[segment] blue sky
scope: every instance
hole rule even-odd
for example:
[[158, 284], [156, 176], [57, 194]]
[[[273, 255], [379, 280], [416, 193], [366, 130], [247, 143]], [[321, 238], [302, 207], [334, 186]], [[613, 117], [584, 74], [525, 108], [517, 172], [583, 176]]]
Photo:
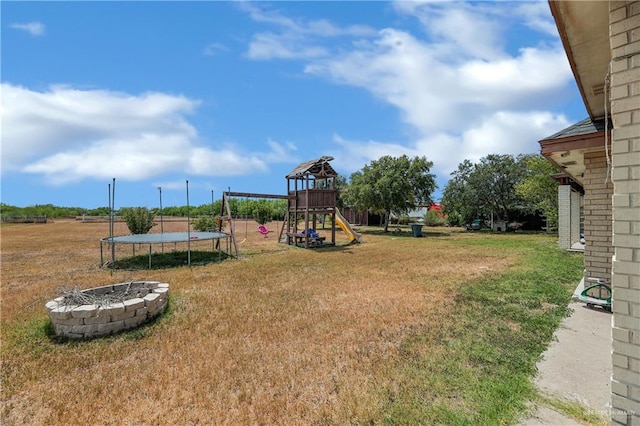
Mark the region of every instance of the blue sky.
[[440, 188], [434, 195], [437, 200], [451, 173], [465, 158], [475, 162], [488, 154], [538, 153], [539, 140], [587, 116], [546, 1], [528, 2], [335, 2], [248, 2], [202, 1], [198, 2], [1, 2], [2, 68], [2, 202], [18, 206], [41, 204], [94, 208], [108, 205], [108, 185], [116, 178], [116, 208], [131, 206], [157, 207], [161, 186], [164, 206], [185, 205], [187, 179], [191, 206], [207, 203], [230, 187], [232, 191], [283, 194], [287, 191], [285, 175], [302, 162], [329, 155], [335, 169], [346, 177], [383, 155], [427, 156]]

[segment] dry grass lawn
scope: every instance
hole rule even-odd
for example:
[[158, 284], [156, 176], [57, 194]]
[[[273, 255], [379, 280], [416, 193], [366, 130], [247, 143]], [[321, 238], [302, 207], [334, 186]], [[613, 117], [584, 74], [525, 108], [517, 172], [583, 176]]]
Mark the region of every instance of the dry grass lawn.
[[[404, 338], [417, 334], [441, 338], [454, 320], [457, 288], [471, 278], [499, 271], [517, 262], [516, 252], [487, 251], [484, 246], [459, 244], [460, 239], [494, 238], [440, 228], [424, 228], [425, 239], [395, 234], [365, 233], [363, 245], [348, 245], [338, 229], [338, 247], [309, 250], [276, 243], [278, 223], [268, 224], [274, 232], [265, 239], [256, 230], [256, 224], [235, 223], [242, 258], [203, 266], [147, 271], [111, 271], [101, 268], [99, 238], [108, 236], [108, 224], [58, 221], [44, 225], [6, 225], [1, 228], [2, 366], [2, 425], [47, 424], [103, 424], [108, 425], [163, 424], [318, 424], [377, 423], [397, 385], [396, 378]], [[87, 288], [131, 280], [156, 280], [170, 283], [170, 312], [157, 322], [142, 329], [102, 339], [80, 342], [59, 342], [45, 335], [47, 317], [44, 304], [66, 287]], [[165, 223], [165, 232], [184, 229], [184, 223]], [[117, 224], [116, 235], [128, 233], [124, 224]]]

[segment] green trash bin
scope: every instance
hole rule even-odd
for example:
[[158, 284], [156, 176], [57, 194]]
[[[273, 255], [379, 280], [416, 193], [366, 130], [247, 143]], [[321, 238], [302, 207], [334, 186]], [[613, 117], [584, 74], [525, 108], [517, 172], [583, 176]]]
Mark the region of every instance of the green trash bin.
[[417, 223], [413, 223], [415, 224], [411, 224], [412, 229], [413, 237], [422, 237], [422, 226], [424, 225]]

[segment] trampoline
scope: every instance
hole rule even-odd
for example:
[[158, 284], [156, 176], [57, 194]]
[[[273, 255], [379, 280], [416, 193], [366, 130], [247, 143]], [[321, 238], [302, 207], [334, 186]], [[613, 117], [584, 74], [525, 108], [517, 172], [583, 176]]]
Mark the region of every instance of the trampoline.
[[[215, 240], [225, 239], [226, 253], [231, 256], [229, 240], [230, 234], [222, 232], [172, 232], [168, 233], [135, 234], [119, 236], [107, 237], [100, 239], [101, 265], [105, 265], [103, 245], [115, 247], [115, 245], [124, 244], [132, 245], [135, 256], [135, 244], [142, 245], [149, 245], [149, 269], [151, 269], [152, 245], [156, 244], [173, 243], [187, 243], [187, 249], [189, 256], [189, 266], [190, 264], [190, 243], [200, 241], [212, 240], [212, 253], [216, 248]], [[222, 245], [217, 243], [218, 253], [219, 260], [222, 252]], [[111, 262], [115, 263], [115, 250], [112, 250]]]

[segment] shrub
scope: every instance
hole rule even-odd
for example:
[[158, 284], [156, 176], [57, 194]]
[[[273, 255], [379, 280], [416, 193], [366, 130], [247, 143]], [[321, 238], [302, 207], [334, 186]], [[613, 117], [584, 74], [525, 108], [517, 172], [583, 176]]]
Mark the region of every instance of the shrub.
[[464, 219], [460, 213], [454, 211], [454, 212], [449, 213], [447, 216], [447, 222], [449, 226], [465, 226]]
[[442, 226], [446, 223], [446, 219], [443, 217], [441, 215], [437, 210], [433, 209], [428, 211], [424, 217], [424, 221], [425, 225], [430, 226]]
[[270, 221], [271, 215], [271, 208], [269, 205], [260, 203], [256, 206], [253, 211], [253, 216], [255, 221], [260, 224], [263, 225]]
[[[200, 216], [193, 225], [194, 229], [201, 232], [214, 231], [218, 231], [218, 224], [219, 216], [214, 217], [210, 216]], [[224, 231], [226, 223], [227, 222], [223, 220], [220, 225], [222, 225], [221, 230]]]
[[146, 234], [155, 225], [154, 220], [154, 214], [145, 207], [138, 207], [134, 208], [127, 208], [121, 209], [120, 213], [123, 217], [131, 234]]
[[198, 231], [204, 232], [212, 228], [214, 228], [215, 224], [213, 218], [210, 216], [200, 216], [193, 225], [194, 229]]

